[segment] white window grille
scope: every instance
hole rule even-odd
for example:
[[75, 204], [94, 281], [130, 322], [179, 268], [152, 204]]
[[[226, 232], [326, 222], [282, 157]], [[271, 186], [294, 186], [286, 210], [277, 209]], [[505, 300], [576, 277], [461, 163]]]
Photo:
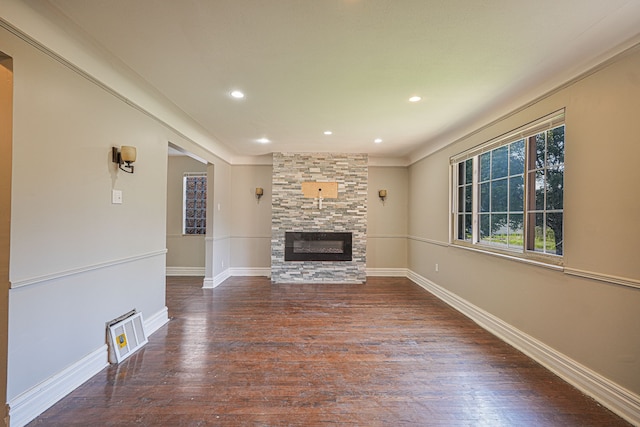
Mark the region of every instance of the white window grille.
[[451, 158], [452, 172], [452, 231], [454, 243], [492, 250], [518, 252], [524, 254], [540, 254], [557, 258], [563, 255], [563, 241], [564, 159], [565, 137], [564, 110], [539, 119], [528, 125]]

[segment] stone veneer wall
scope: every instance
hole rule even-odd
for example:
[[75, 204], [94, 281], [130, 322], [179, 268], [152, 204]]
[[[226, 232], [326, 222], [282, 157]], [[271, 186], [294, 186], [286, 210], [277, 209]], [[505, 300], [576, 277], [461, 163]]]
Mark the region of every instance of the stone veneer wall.
[[[273, 153], [272, 204], [271, 278], [274, 283], [363, 283], [366, 279], [366, 246], [368, 158], [365, 154], [299, 153]], [[284, 261], [285, 231], [302, 232], [353, 232], [352, 261]], [[317, 199], [303, 197], [302, 182], [338, 182], [338, 199], [323, 199], [323, 208], [319, 209]]]

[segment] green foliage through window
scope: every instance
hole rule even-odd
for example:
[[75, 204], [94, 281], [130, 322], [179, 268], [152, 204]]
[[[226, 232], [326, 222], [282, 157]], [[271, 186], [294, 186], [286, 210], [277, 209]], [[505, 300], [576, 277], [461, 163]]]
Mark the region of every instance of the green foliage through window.
[[538, 252], [558, 256], [563, 255], [563, 232], [564, 168], [565, 127], [563, 123], [545, 131], [540, 131], [525, 137], [515, 138], [489, 150], [479, 152], [473, 156], [454, 163], [456, 184], [455, 235], [456, 240], [509, 250]]

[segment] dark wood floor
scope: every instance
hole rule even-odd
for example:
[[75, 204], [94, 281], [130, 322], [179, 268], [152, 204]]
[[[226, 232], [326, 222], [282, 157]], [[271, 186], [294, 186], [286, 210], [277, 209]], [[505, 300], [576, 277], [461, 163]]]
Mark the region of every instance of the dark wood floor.
[[109, 425], [178, 426], [220, 425], [225, 426], [403, 426], [620, 426], [629, 424], [481, 328], [405, 278], [370, 278], [365, 285], [273, 285], [265, 278], [231, 278], [214, 290], [201, 290], [201, 278], [167, 278], [167, 300], [171, 321], [150, 337], [148, 345], [119, 365], [108, 367], [32, 422], [30, 426]]

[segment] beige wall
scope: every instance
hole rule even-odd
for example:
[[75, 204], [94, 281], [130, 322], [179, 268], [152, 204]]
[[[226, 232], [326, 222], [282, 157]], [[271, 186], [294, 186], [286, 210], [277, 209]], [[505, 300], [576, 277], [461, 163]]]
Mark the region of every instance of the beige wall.
[[167, 181], [167, 255], [166, 262], [168, 270], [182, 267], [200, 269], [204, 272], [205, 262], [205, 235], [182, 235], [183, 209], [183, 177], [185, 172], [206, 172], [207, 165], [188, 156], [169, 156], [168, 160]]
[[[636, 244], [640, 231], [636, 224], [640, 207], [637, 195], [640, 122], [640, 53], [637, 49], [607, 67], [407, 168], [369, 167], [368, 268], [408, 268], [637, 394], [640, 393], [640, 289], [613, 282], [637, 284], [640, 276]], [[149, 316], [163, 310], [167, 222], [167, 141], [209, 161], [211, 214], [206, 258], [210, 277], [221, 275], [227, 268], [262, 268], [269, 265], [270, 189], [270, 166], [233, 166], [153, 119], [4, 29], [0, 31], [0, 49], [14, 58], [15, 79], [11, 245], [9, 302], [0, 282], [0, 309], [9, 305], [9, 322], [0, 318], [0, 370], [8, 352], [7, 400], [37, 388], [42, 382], [104, 345], [104, 322], [135, 306]], [[562, 107], [566, 107], [567, 136], [565, 266], [573, 275], [449, 246], [449, 157]], [[117, 172], [109, 160], [111, 145], [137, 145], [139, 155], [134, 176]], [[124, 205], [111, 205], [110, 194], [113, 188], [124, 190]], [[74, 330], [74, 339], [60, 346], [59, 330]], [[266, 189], [260, 204], [250, 194], [255, 185]], [[612, 281], [587, 279], [574, 275], [585, 273], [611, 277]], [[386, 188], [390, 195], [383, 206], [376, 196], [379, 188]]]
[[[271, 190], [272, 166], [256, 165], [231, 166], [231, 199], [232, 207], [230, 240], [231, 250], [230, 267], [246, 271], [253, 269], [266, 269], [270, 268], [271, 238]], [[368, 181], [367, 246], [367, 269], [405, 269], [407, 265], [407, 220], [409, 177], [408, 167], [370, 167]], [[387, 189], [389, 196], [383, 205], [378, 197], [378, 189]], [[255, 187], [263, 187], [264, 195], [258, 203], [255, 197]]]
[[[231, 173], [232, 214], [231, 219], [231, 267], [244, 269], [249, 268], [255, 268], [266, 269], [270, 268], [271, 258], [271, 198], [272, 166], [254, 165], [256, 166], [232, 166]], [[260, 200], [255, 197], [255, 187], [262, 187], [265, 193]]]
[[12, 148], [12, 135], [13, 85], [12, 60], [0, 52], [0, 204], [1, 208], [0, 213], [0, 425], [6, 425], [5, 420], [7, 416], [6, 410], [7, 372], [8, 323], [8, 312], [10, 244], [11, 198]]
[[[13, 57], [14, 71], [13, 163], [12, 176], [9, 316], [6, 399], [10, 402], [23, 393], [37, 393], [44, 382], [105, 346], [105, 323], [135, 307], [149, 319], [165, 311], [165, 261], [167, 140], [181, 141], [180, 136], [50, 56], [7, 31], [0, 28], [0, 50]], [[134, 175], [119, 171], [111, 161], [111, 148], [115, 145], [134, 145], [139, 149]], [[123, 190], [123, 205], [111, 204], [111, 189]]]
[[[640, 181], [640, 169], [637, 164], [640, 153], [640, 121], [637, 116], [640, 109], [640, 48], [636, 48], [611, 64], [532, 105], [410, 166], [409, 223], [409, 268], [413, 271], [633, 392], [640, 393], [640, 269], [637, 244], [640, 239], [640, 228], [637, 224], [640, 207], [637, 186]], [[565, 272], [558, 271], [449, 246], [449, 157], [566, 106], [565, 237]], [[594, 273], [604, 280], [591, 280], [574, 275]], [[436, 262], [440, 271], [435, 273]]]
[[213, 165], [214, 172], [213, 177], [215, 185], [213, 197], [212, 201], [213, 205], [207, 212], [213, 212], [212, 219], [213, 221], [212, 234], [209, 234], [209, 226], [207, 230], [207, 238], [213, 240], [212, 245], [211, 259], [214, 279], [228, 270], [230, 263], [230, 254], [231, 222], [233, 215], [232, 209], [231, 176], [232, 166], [225, 162], [221, 162]]
[[[404, 269], [407, 265], [407, 238], [408, 223], [407, 219], [409, 182], [408, 167], [379, 167], [369, 166], [368, 190], [367, 246], [367, 269], [392, 269], [397, 268]], [[386, 189], [388, 196], [383, 203], [377, 195], [380, 189]]]
[[215, 279], [225, 276], [230, 264], [230, 235], [231, 219], [233, 215], [231, 208], [232, 204], [231, 181], [231, 165], [207, 150], [193, 141], [176, 138], [169, 141], [172, 145], [201, 159], [206, 162], [207, 182], [207, 233], [204, 239], [205, 276], [204, 285], [211, 288], [214, 282], [218, 283]]
[[[239, 269], [264, 269], [270, 267], [271, 211], [271, 184], [272, 166], [254, 165], [231, 166], [231, 200], [232, 206], [231, 227], [231, 267]], [[367, 269], [404, 269], [407, 265], [407, 219], [409, 178], [408, 167], [373, 167], [369, 166], [367, 253]], [[384, 204], [378, 199], [377, 190], [385, 188], [389, 195]], [[260, 201], [256, 200], [254, 191], [257, 186], [264, 188], [264, 195]]]

